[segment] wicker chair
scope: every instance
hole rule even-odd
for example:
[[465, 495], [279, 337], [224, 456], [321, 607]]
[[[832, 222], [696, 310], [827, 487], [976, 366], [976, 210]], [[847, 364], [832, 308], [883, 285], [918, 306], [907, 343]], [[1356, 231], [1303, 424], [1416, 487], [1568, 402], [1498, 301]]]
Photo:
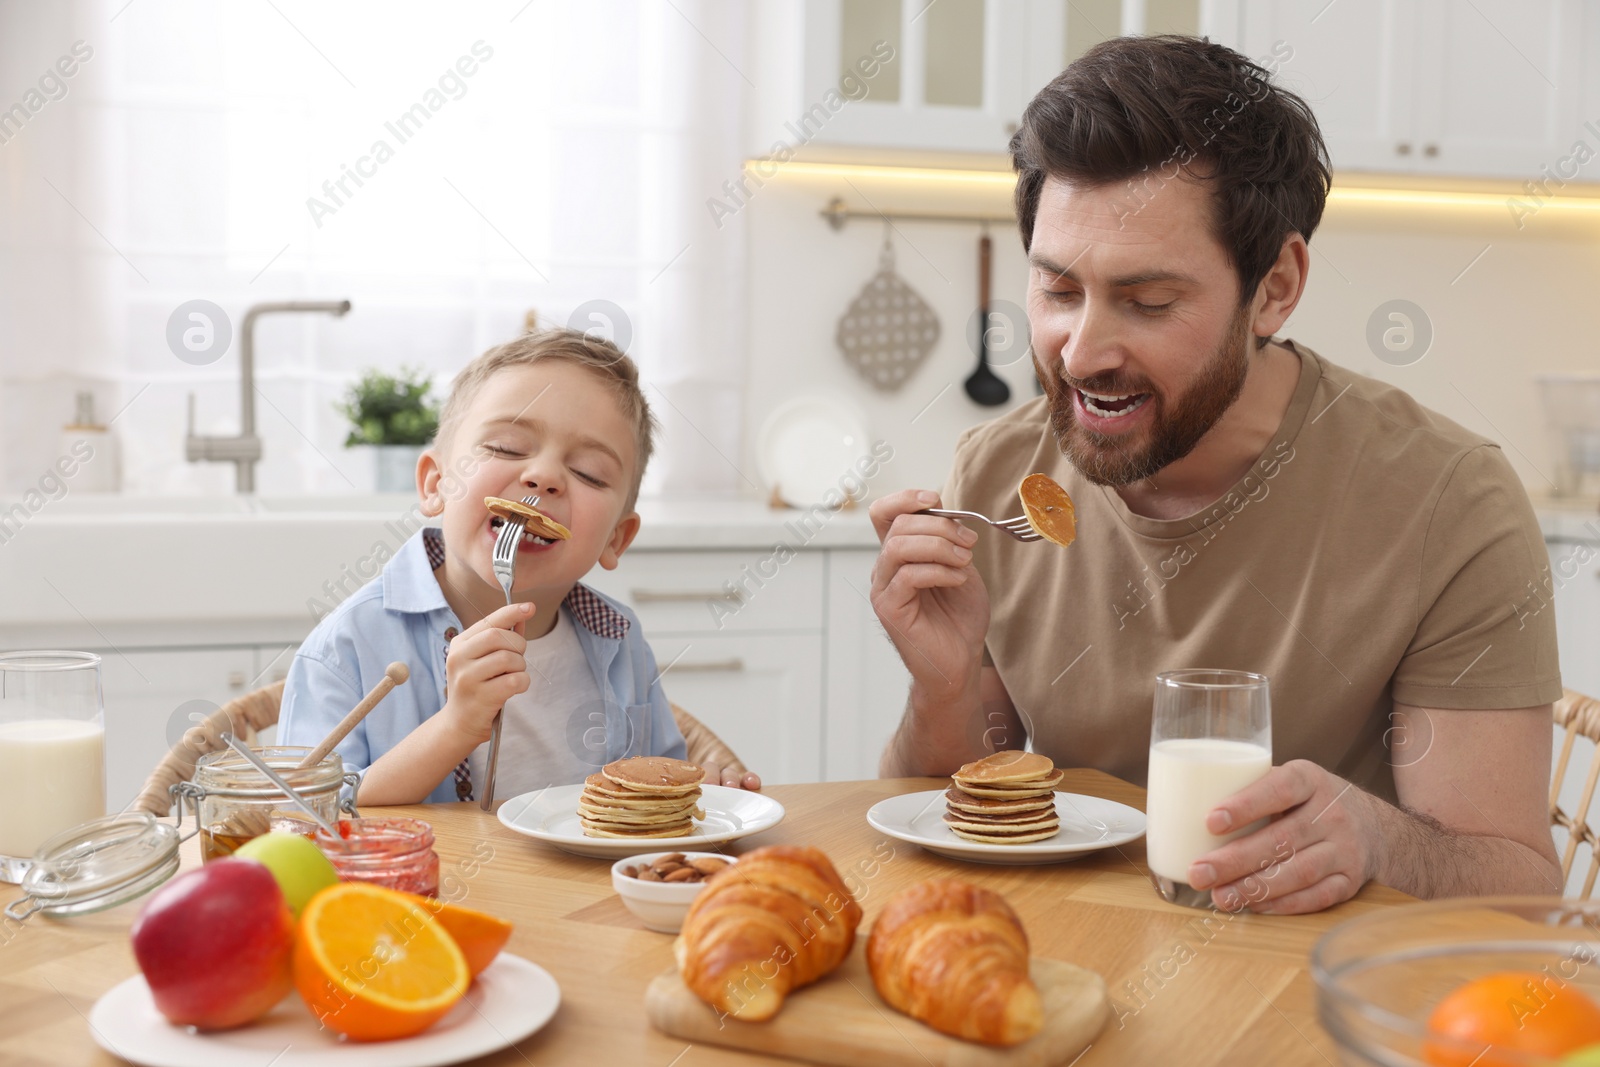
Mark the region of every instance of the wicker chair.
[[[270, 686], [248, 693], [225, 704], [204, 721], [189, 729], [150, 775], [131, 807], [160, 816], [168, 815], [171, 805], [169, 789], [174, 783], [191, 780], [199, 756], [227, 747], [221, 737], [227, 732], [248, 739], [277, 723], [285, 682], [279, 681]], [[744, 773], [747, 769], [730, 748], [711, 730], [685, 710], [674, 704], [671, 708], [678, 727], [686, 740], [688, 761], [700, 765], [714, 763]]]
[[1600, 839], [1587, 821], [1600, 773], [1600, 753], [1591, 759], [1583, 790], [1574, 813], [1570, 814], [1560, 808], [1558, 801], [1576, 738], [1580, 734], [1600, 746], [1600, 700], [1566, 689], [1563, 697], [1552, 706], [1555, 725], [1564, 729], [1565, 733], [1556, 768], [1552, 777], [1549, 805], [1552, 826], [1564, 827], [1570, 835], [1561, 860], [1563, 884], [1569, 879], [1579, 843], [1588, 843], [1591, 853], [1587, 872], [1579, 897], [1589, 899], [1600, 872]]

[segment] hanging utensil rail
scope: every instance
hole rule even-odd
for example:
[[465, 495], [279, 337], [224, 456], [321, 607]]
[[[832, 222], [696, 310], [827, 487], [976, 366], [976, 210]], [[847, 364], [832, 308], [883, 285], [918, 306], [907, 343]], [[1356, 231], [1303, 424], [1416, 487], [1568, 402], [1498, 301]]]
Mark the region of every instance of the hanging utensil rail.
[[819, 212], [835, 230], [842, 230], [848, 220], [854, 218], [896, 221], [894, 220], [986, 225], [991, 224], [1016, 224], [1015, 215], [976, 215], [894, 212], [851, 209], [841, 197], [835, 197]]

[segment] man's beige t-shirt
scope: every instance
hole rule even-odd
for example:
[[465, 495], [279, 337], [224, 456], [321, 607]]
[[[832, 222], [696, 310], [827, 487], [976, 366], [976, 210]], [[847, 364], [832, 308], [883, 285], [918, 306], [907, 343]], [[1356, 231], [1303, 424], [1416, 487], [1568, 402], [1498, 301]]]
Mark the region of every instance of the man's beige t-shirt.
[[1064, 766], [1089, 766], [1138, 784], [1146, 780], [1155, 674], [1185, 667], [1256, 671], [1270, 677], [1274, 764], [1307, 758], [1385, 799], [1395, 799], [1390, 730], [1411, 731], [1404, 760], [1423, 759], [1429, 725], [1394, 715], [1395, 702], [1430, 709], [1508, 709], [1544, 704], [1560, 697], [1554, 613], [1548, 602], [1548, 556], [1526, 493], [1497, 445], [1420, 406], [1401, 390], [1327, 362], [1304, 346], [1278, 341], [1301, 357], [1301, 376], [1278, 432], [1249, 473], [1211, 508], [1181, 520], [1159, 520], [1133, 514], [1112, 489], [1088, 482], [1059, 451], [1043, 397], [963, 435], [944, 496], [945, 505], [1005, 518], [1021, 512], [1016, 487], [1029, 472], [1045, 472], [1067, 488], [1076, 505], [1078, 537], [1069, 549], [982, 532], [973, 554], [992, 604], [985, 656], [997, 668], [1035, 749]]

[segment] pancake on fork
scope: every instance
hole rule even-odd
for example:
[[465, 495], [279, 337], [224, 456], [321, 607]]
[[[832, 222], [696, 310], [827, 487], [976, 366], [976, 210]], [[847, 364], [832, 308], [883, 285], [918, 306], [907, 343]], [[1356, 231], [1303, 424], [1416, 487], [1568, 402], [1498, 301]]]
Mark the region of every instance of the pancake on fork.
[[568, 529], [548, 516], [532, 507], [515, 500], [491, 496], [485, 498], [485, 506], [491, 515], [504, 521], [523, 521], [525, 533], [548, 541], [569, 540], [572, 536]]
[[628, 758], [607, 763], [599, 772], [588, 776], [578, 803], [579, 820], [586, 836], [612, 838], [655, 838], [683, 836], [693, 831], [693, 820], [705, 818], [699, 803], [704, 770], [684, 761], [654, 756]]
[[952, 775], [952, 784], [945, 794], [947, 810], [943, 820], [956, 836], [985, 844], [1016, 844], [1045, 840], [1059, 833], [1060, 825], [1054, 802], [1054, 788], [1064, 776], [1048, 757], [1029, 752], [1003, 751], [965, 765]]

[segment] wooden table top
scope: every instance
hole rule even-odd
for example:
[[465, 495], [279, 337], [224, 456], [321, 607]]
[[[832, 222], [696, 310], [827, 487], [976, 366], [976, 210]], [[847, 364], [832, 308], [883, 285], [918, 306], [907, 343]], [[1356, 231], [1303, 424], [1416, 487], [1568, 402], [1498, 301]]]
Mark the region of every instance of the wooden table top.
[[[1296, 917], [1228, 915], [1166, 904], [1147, 880], [1142, 842], [1056, 865], [1010, 867], [962, 863], [882, 836], [864, 821], [869, 806], [895, 794], [946, 786], [948, 780], [918, 778], [768, 787], [788, 811], [780, 826], [728, 847], [735, 854], [766, 844], [810, 844], [824, 849], [841, 872], [872, 859], [880, 861], [871, 877], [850, 880], [862, 886], [863, 938], [887, 897], [926, 876], [958, 876], [1001, 892], [1023, 919], [1036, 955], [1067, 960], [1099, 971], [1110, 988], [1114, 1015], [1077, 1067], [1111, 1064], [1326, 1064], [1339, 1061], [1331, 1041], [1317, 1023], [1308, 954], [1321, 933], [1344, 919], [1413, 899], [1387, 887], [1369, 885], [1352, 901], [1321, 914]], [[609, 861], [575, 857], [508, 830], [470, 803], [384, 809], [427, 819], [435, 828], [444, 881], [454, 876], [466, 889], [459, 902], [489, 911], [517, 924], [508, 949], [549, 969], [561, 986], [562, 1005], [550, 1024], [515, 1047], [475, 1062], [500, 1065], [595, 1063], [685, 1067], [790, 1062], [685, 1042], [654, 1031], [645, 1020], [642, 997], [649, 980], [672, 965], [671, 936], [650, 932], [622, 905], [610, 886]], [[34, 1067], [122, 1063], [95, 1045], [85, 1019], [98, 996], [137, 971], [127, 935], [140, 901], [73, 920], [0, 921], [0, 1064]], [[1145, 791], [1094, 770], [1067, 770], [1061, 788], [1143, 807]], [[184, 844], [184, 869], [199, 864], [195, 840]], [[15, 898], [15, 887], [3, 886], [0, 904]]]

